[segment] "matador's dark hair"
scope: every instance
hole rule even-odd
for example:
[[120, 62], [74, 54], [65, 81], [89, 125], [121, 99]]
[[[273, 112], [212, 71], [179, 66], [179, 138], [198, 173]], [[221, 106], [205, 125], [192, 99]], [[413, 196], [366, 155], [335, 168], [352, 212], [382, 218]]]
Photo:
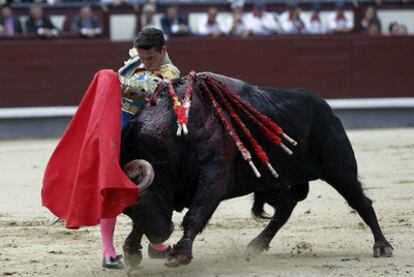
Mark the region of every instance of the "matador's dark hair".
[[156, 28], [152, 27], [146, 27], [140, 31], [134, 41], [134, 47], [148, 50], [153, 48], [160, 53], [162, 48], [165, 44], [164, 33], [160, 30]]

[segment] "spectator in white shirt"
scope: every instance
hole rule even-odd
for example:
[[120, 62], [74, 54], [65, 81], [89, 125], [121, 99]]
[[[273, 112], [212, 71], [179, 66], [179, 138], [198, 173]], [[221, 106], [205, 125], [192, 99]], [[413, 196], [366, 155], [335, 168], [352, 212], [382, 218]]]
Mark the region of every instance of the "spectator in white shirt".
[[217, 20], [218, 10], [218, 9], [214, 7], [210, 7], [208, 10], [207, 16], [200, 21], [199, 30], [199, 34], [204, 36], [219, 37], [223, 35], [224, 33], [223, 28], [223, 24]]
[[283, 33], [288, 34], [301, 34], [306, 32], [305, 23], [305, 19], [299, 6], [296, 2], [292, 3], [288, 3], [288, 10], [281, 14], [279, 18], [279, 21], [282, 27]]
[[229, 35], [233, 36], [244, 37], [248, 37], [249, 33], [243, 17], [243, 6], [238, 5], [233, 7], [232, 17], [227, 19], [227, 20], [224, 25], [224, 32]]
[[353, 28], [353, 22], [350, 17], [345, 14], [345, 3], [342, 1], [340, 1], [336, 3], [336, 8], [335, 13], [329, 16], [328, 21], [329, 30], [335, 33], [348, 33], [352, 32]]
[[312, 34], [324, 34], [328, 33], [328, 26], [326, 22], [320, 17], [320, 14], [321, 6], [319, 2], [315, 2], [317, 3], [313, 4], [311, 14], [307, 21], [306, 20], [306, 25], [307, 33]]
[[258, 1], [254, 3], [252, 12], [251, 12], [245, 16], [244, 21], [247, 29], [251, 35], [270, 35], [279, 32], [279, 27], [273, 15], [265, 11], [265, 6], [263, 2]]

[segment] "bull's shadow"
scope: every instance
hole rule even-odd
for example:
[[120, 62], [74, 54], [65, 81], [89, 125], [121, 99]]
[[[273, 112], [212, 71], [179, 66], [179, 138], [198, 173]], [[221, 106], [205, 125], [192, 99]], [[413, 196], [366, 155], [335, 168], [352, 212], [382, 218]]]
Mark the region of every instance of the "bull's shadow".
[[[358, 213], [372, 231], [374, 238], [374, 256], [392, 256], [392, 248], [381, 231], [371, 200], [365, 196], [357, 176], [357, 165], [352, 147], [341, 123], [324, 100], [307, 91], [297, 89], [289, 90], [260, 88], [235, 79], [211, 73], [201, 73], [195, 76], [187, 126], [190, 134], [177, 137], [177, 120], [180, 116], [178, 106], [171, 88], [175, 88], [178, 98], [184, 99], [193, 80], [191, 75], [174, 81], [174, 86], [164, 88], [157, 92], [156, 105], [147, 105], [123, 131], [121, 155], [121, 165], [127, 164], [129, 175], [139, 176], [141, 164], [136, 159], [143, 159], [152, 164], [155, 174], [151, 170], [151, 166], [145, 165], [146, 182], [155, 176], [152, 183], [137, 200], [136, 204], [124, 211], [133, 221], [133, 230], [124, 243], [125, 262], [133, 268], [141, 262], [141, 239], [144, 234], [153, 243], [167, 241], [173, 229], [171, 219], [173, 211], [182, 211], [185, 207], [189, 209], [182, 222], [183, 236], [174, 246], [166, 264], [173, 267], [190, 263], [194, 239], [203, 229], [221, 201], [254, 192], [254, 200], [252, 211], [255, 216], [270, 219], [269, 223], [260, 234], [248, 244], [249, 253], [259, 253], [268, 249], [271, 241], [279, 229], [286, 223], [297, 203], [307, 197], [310, 180], [322, 179], [335, 188]], [[266, 123], [263, 115], [280, 125], [279, 139], [286, 144], [293, 141], [283, 134], [287, 133], [297, 141], [298, 146], [291, 146], [293, 155], [286, 154], [283, 147], [278, 147], [277, 139], [266, 133]], [[263, 208], [266, 203], [276, 209], [272, 216], [265, 215]], [[251, 153], [253, 166], [258, 171], [251, 171], [247, 162]], [[275, 173], [266, 162], [273, 164], [279, 175], [276, 179]], [[140, 187], [147, 186], [138, 181]]]

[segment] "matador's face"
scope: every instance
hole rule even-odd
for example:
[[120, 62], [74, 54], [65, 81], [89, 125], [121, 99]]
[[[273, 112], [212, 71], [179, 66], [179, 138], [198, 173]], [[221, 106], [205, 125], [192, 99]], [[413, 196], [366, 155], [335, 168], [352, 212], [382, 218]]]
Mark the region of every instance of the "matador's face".
[[147, 69], [152, 71], [157, 69], [164, 63], [166, 52], [166, 48], [167, 47], [163, 46], [160, 52], [153, 48], [149, 49], [147, 49], [137, 48], [137, 51], [140, 58], [146, 69]]

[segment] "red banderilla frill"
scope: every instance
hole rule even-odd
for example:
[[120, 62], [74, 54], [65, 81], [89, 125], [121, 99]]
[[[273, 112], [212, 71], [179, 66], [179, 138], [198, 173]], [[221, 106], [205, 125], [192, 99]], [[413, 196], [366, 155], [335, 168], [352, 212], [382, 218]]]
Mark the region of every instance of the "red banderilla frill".
[[216, 82], [212, 79], [208, 77], [207, 80], [208, 83], [214, 90], [223, 102], [225, 107], [230, 115], [242, 130], [244, 134], [247, 138], [251, 144], [255, 153], [263, 164], [266, 165], [276, 179], [279, 175], [278, 174], [269, 162], [267, 154], [262, 147], [252, 135], [250, 131], [241, 120], [241, 119], [236, 112], [230, 103], [223, 94], [223, 93], [218, 86]]
[[220, 119], [225, 127], [228, 133], [232, 138], [240, 152], [244, 160], [246, 160], [254, 172], [257, 177], [260, 178], [261, 176], [259, 172], [256, 167], [252, 161], [251, 155], [244, 145], [241, 141], [236, 131], [230, 122], [226, 119], [225, 114], [222, 108], [218, 102], [216, 100], [209, 89], [204, 80], [201, 80], [201, 84], [203, 88], [213, 105], [213, 106], [218, 114]]
[[261, 130], [268, 139], [274, 143], [279, 145], [284, 151], [290, 155], [294, 154], [285, 144], [282, 143], [280, 136], [281, 136], [294, 146], [298, 143], [295, 141], [286, 134], [281, 127], [279, 127], [276, 123], [266, 116], [259, 112], [252, 106], [237, 94], [231, 91], [225, 86], [220, 84], [212, 78], [208, 77], [211, 83], [212, 82], [218, 83], [223, 92], [236, 107], [244, 112]]
[[185, 110], [180, 100], [176, 94], [173, 86], [171, 82], [169, 82], [168, 85], [168, 93], [172, 101], [174, 111], [175, 111], [177, 118], [178, 129], [177, 132], [177, 136], [181, 136], [181, 131], [184, 127], [186, 131], [187, 129], [188, 120], [187, 118]]

